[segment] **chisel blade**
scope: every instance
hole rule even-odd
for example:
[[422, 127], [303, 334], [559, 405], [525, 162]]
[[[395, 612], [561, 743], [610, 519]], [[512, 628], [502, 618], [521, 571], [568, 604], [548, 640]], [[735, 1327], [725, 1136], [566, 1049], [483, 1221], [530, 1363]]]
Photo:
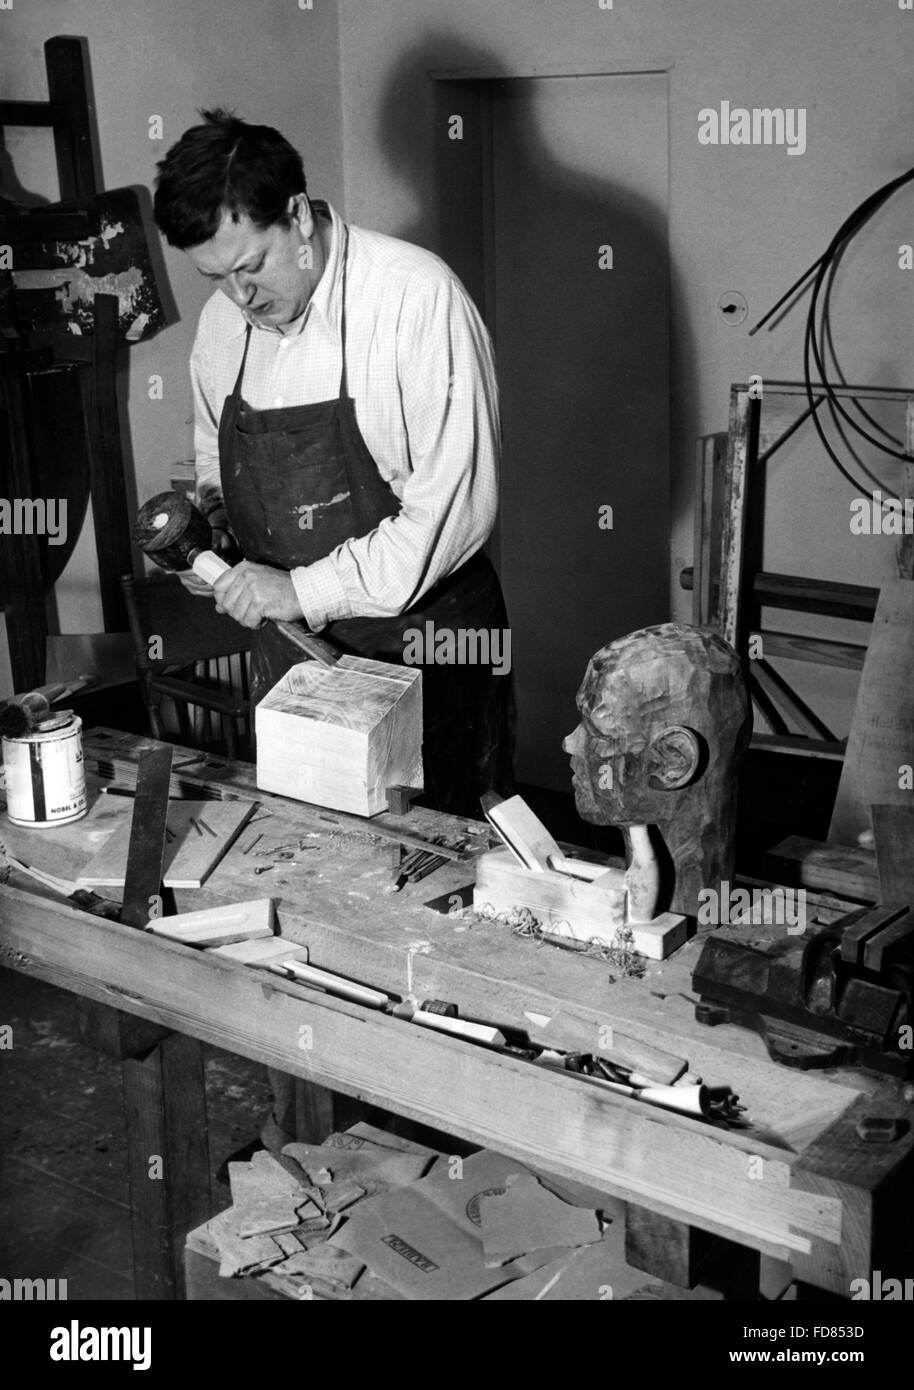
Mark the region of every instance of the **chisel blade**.
[[172, 746], [161, 744], [143, 754], [139, 761], [125, 878], [123, 902], [120, 919], [123, 924], [145, 929], [155, 908], [155, 898], [161, 899], [165, 846], [165, 836], [173, 753]]

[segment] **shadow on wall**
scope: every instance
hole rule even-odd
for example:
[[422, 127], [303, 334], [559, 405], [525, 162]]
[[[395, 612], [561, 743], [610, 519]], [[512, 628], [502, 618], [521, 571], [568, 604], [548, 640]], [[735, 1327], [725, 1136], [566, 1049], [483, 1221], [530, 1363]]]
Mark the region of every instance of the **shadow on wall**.
[[[495, 81], [487, 85], [498, 120], [498, 146], [511, 152], [511, 207], [497, 209], [499, 222], [523, 232], [508, 300], [520, 313], [494, 324], [504, 411], [505, 460], [500, 563], [513, 627], [519, 704], [529, 752], [552, 761], [549, 786], [568, 776], [559, 740], [575, 723], [574, 693], [591, 653], [618, 635], [669, 618], [669, 439], [678, 422], [672, 414], [669, 436], [662, 428], [673, 400], [686, 400], [695, 388], [694, 353], [679, 277], [669, 258], [666, 209], [611, 171], [634, 162], [630, 145], [614, 160], [612, 133], [596, 132], [606, 158], [588, 153], [586, 169], [562, 162], [560, 148], [531, 123], [522, 83]], [[377, 217], [385, 229], [443, 255], [485, 311], [486, 282], [479, 183], [480, 150], [473, 151], [470, 133], [478, 121], [479, 83], [432, 81], [428, 70], [511, 72], [497, 54], [441, 32], [430, 32], [401, 57], [389, 76], [377, 115], [387, 180]], [[627, 523], [614, 534], [611, 557], [595, 526], [598, 505], [624, 493]], [[615, 266], [609, 295], [593, 290], [597, 247], [611, 242]], [[560, 443], [551, 460], [533, 466], [526, 444], [543, 428]], [[464, 113], [467, 137], [459, 154], [447, 135], [447, 113]], [[355, 220], [372, 226], [372, 207], [354, 188]], [[503, 245], [495, 258], [504, 281], [507, 262]]]

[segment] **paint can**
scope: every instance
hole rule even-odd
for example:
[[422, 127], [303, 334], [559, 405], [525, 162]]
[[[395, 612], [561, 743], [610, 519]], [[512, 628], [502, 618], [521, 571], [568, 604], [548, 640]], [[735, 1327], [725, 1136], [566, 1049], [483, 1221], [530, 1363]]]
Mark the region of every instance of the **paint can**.
[[2, 738], [2, 748], [7, 814], [13, 824], [33, 828], [50, 828], [80, 819], [88, 812], [81, 733], [82, 720], [71, 711], [61, 711], [42, 720], [32, 732], [19, 738]]

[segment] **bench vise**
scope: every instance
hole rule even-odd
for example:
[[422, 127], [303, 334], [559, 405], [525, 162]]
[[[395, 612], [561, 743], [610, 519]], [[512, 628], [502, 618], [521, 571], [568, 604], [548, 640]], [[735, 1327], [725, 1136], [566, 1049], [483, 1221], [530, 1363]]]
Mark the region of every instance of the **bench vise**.
[[692, 979], [693, 990], [701, 997], [695, 1012], [696, 1020], [711, 1026], [730, 1022], [753, 1029], [762, 1036], [773, 1059], [785, 1065], [805, 1069], [842, 1065], [857, 1065], [904, 1078], [914, 1076], [914, 1007], [914, 911], [907, 905], [883, 905], [857, 910], [818, 930], [752, 944], [716, 932], [705, 943]]

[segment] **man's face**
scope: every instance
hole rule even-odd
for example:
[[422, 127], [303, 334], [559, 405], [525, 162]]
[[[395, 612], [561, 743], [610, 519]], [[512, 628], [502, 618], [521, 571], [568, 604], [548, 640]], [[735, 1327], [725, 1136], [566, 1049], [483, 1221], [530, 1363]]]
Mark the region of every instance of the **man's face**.
[[265, 229], [258, 228], [245, 213], [236, 221], [225, 211], [219, 228], [211, 240], [188, 249], [187, 255], [198, 270], [215, 284], [258, 325], [275, 328], [289, 324], [303, 313], [323, 268], [322, 257], [314, 247], [312, 267], [302, 266], [302, 250], [312, 238], [316, 242], [314, 221], [308, 200], [301, 196], [289, 202], [290, 225], [275, 224]]

